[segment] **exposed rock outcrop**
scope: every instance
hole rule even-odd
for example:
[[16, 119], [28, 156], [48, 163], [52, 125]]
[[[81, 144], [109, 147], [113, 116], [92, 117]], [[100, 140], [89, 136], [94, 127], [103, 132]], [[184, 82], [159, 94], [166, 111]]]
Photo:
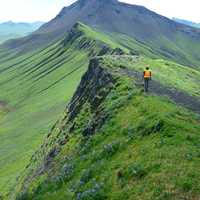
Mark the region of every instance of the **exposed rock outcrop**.
[[107, 117], [107, 113], [104, 113], [103, 108], [101, 104], [108, 94], [113, 87], [114, 85], [115, 80], [112, 75], [109, 71], [102, 67], [99, 59], [94, 58], [90, 62], [89, 68], [85, 75], [84, 75], [78, 88], [75, 94], [72, 99], [71, 103], [68, 106], [68, 114], [67, 114], [69, 122], [73, 122], [72, 124], [70, 131], [71, 132], [76, 125], [76, 122], [73, 121], [83, 108], [86, 103], [88, 103], [90, 107], [91, 113], [93, 116], [93, 120], [90, 121], [87, 125], [83, 131], [82, 135], [91, 135], [102, 126]]
[[87, 71], [83, 77], [71, 101], [67, 106], [64, 116], [55, 124], [46, 138], [40, 149], [32, 156], [30, 163], [25, 169], [30, 172], [25, 175], [22, 186], [22, 191], [26, 191], [28, 187], [28, 183], [33, 181], [37, 177], [42, 175], [48, 171], [52, 167], [55, 157], [57, 157], [62, 150], [62, 147], [68, 143], [70, 139], [70, 134], [73, 134], [79, 127], [79, 118], [82, 112], [86, 112], [87, 107], [89, 110], [89, 117], [85, 117], [86, 119], [82, 125], [81, 133], [83, 136], [87, 136], [95, 134], [95, 132], [101, 128], [110, 113], [105, 113], [104, 106], [101, 104], [110, 92], [115, 86], [116, 77], [112, 75], [112, 71], [105, 68], [101, 63], [101, 58], [93, 58], [90, 62], [89, 67]]

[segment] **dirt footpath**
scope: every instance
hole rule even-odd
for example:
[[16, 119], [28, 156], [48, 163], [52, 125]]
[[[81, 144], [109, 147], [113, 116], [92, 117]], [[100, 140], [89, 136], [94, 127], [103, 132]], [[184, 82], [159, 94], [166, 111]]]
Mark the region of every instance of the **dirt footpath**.
[[[194, 97], [182, 91], [177, 90], [176, 88], [168, 87], [161, 85], [160, 82], [153, 80], [151, 80], [149, 89], [149, 93], [150, 93], [162, 96], [166, 96], [168, 97], [177, 104], [185, 107], [199, 114], [200, 114], [200, 99], [196, 97]], [[143, 81], [142, 78], [142, 74], [138, 72], [133, 71], [128, 69], [120, 69], [122, 70], [121, 72], [129, 76], [129, 77], [133, 77], [136, 78], [136, 84], [141, 85]]]

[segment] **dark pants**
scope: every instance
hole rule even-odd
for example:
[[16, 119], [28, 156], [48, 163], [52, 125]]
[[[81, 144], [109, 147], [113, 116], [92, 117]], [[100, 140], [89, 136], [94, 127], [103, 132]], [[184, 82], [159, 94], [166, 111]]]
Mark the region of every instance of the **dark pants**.
[[147, 78], [144, 78], [144, 91], [147, 92], [148, 92], [149, 86], [149, 80], [151, 79]]

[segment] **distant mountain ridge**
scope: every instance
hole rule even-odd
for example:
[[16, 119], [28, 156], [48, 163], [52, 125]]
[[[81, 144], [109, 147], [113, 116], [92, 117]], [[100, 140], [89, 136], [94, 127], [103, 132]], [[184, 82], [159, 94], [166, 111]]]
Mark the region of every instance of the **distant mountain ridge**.
[[176, 18], [172, 18], [174, 21], [187, 25], [198, 28], [200, 28], [200, 23], [198, 23], [187, 20]]
[[200, 30], [176, 22], [160, 15], [142, 6], [126, 4], [115, 0], [79, 0], [67, 7], [64, 7], [56, 17], [49, 22], [45, 24], [32, 34], [23, 38], [9, 41], [3, 45], [7, 48], [16, 49], [20, 51], [34, 50], [38, 48], [46, 46], [64, 37], [77, 21], [79, 21], [91, 27], [107, 33], [113, 34], [114, 33], [126, 35], [132, 38], [140, 43], [149, 47], [157, 54], [162, 54], [165, 58], [173, 60], [183, 64], [186, 64], [192, 66], [198, 66], [200, 61], [200, 57], [198, 53], [200, 49]]
[[4, 42], [6, 40], [25, 36], [36, 30], [42, 25], [45, 23], [40, 21], [31, 23], [23, 22], [18, 22], [8, 21], [6, 22], [0, 23], [0, 42]]

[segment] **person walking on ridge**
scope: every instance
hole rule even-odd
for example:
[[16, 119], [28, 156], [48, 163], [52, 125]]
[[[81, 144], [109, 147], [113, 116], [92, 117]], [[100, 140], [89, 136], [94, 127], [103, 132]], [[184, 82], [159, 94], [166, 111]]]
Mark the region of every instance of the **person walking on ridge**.
[[149, 67], [146, 67], [146, 68], [143, 73], [144, 85], [144, 91], [147, 92], [148, 92], [149, 88], [149, 81], [151, 80], [152, 74], [151, 69], [150, 71]]

